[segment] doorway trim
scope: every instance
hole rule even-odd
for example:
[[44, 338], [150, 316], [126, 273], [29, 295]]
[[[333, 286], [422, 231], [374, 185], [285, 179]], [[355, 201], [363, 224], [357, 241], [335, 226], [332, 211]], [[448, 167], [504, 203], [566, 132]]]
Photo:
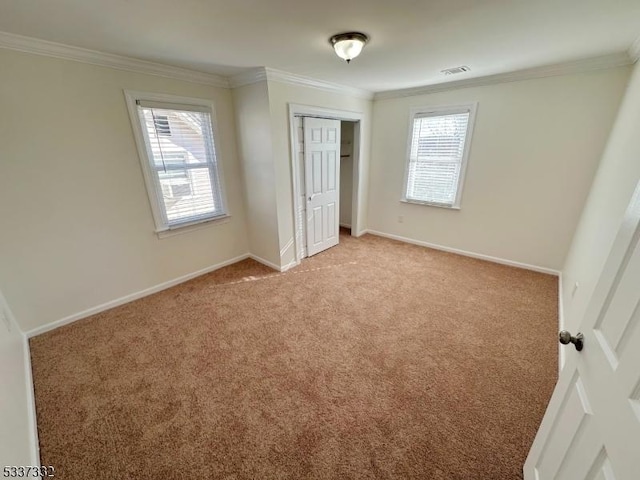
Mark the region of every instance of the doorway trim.
[[363, 171], [361, 167], [362, 151], [362, 122], [364, 118], [364, 112], [349, 111], [308, 105], [289, 103], [290, 156], [292, 171], [293, 210], [291, 213], [293, 218], [296, 265], [302, 261], [302, 249], [301, 240], [296, 236], [300, 228], [300, 223], [297, 213], [300, 207], [299, 202], [301, 187], [299, 183], [300, 174], [297, 160], [296, 149], [297, 132], [295, 122], [296, 116], [323, 118], [354, 122], [353, 163], [352, 210], [351, 235], [357, 237], [365, 233], [362, 229], [362, 220], [359, 214], [359, 207], [363, 190]]

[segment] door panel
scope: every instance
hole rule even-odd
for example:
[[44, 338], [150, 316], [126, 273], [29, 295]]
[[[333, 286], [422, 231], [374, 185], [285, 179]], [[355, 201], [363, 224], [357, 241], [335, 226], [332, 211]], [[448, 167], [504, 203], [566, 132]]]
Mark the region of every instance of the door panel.
[[305, 178], [307, 213], [307, 254], [311, 256], [337, 244], [339, 236], [338, 217], [339, 185], [340, 139], [340, 121], [326, 119], [303, 117], [304, 135]]
[[[636, 259], [632, 258], [615, 281], [617, 287], [608, 302], [608, 308], [604, 309], [596, 324], [595, 329], [600, 331], [604, 349], [608, 349], [617, 362], [621, 353], [621, 345], [624, 338], [628, 338], [628, 332], [632, 325], [638, 322], [632, 322], [634, 313], [638, 311], [638, 307], [640, 300], [640, 288], [628, 279], [640, 278], [640, 262]], [[640, 255], [640, 250], [636, 250], [632, 255], [636, 256]]]
[[336, 187], [339, 176], [339, 171], [336, 167], [337, 162], [336, 155], [336, 151], [327, 152], [327, 191], [332, 192], [336, 191]]
[[585, 478], [588, 480], [614, 480], [615, 478], [606, 450], [602, 448], [596, 459], [594, 463], [591, 467], [588, 474]]
[[[310, 136], [310, 141], [314, 143], [321, 143], [322, 141], [322, 128], [320, 127], [309, 127], [311, 138]], [[309, 124], [305, 123], [305, 128], [307, 128], [306, 126]]]
[[584, 348], [580, 353], [568, 344], [567, 360], [523, 469], [526, 480], [581, 479], [629, 480], [639, 478], [640, 466], [640, 210], [640, 185], [626, 212], [579, 330], [584, 333]]
[[327, 215], [327, 233], [330, 238], [336, 237], [337, 233], [336, 229], [336, 225], [338, 224], [336, 217], [336, 205], [337, 204], [333, 203], [328, 204], [326, 209]]
[[635, 388], [633, 393], [630, 395], [629, 400], [639, 422], [640, 420], [640, 381], [639, 381]]
[[312, 210], [313, 220], [313, 246], [316, 246], [322, 243], [323, 238], [322, 235], [323, 227], [323, 223], [322, 206], [318, 206], [320, 207], [316, 207]]
[[312, 187], [311, 194], [322, 194], [322, 152], [312, 152]]
[[552, 433], [543, 448], [535, 468], [536, 479], [551, 479], [556, 478], [558, 473], [563, 467], [565, 452], [569, 452], [574, 448], [577, 440], [588, 426], [589, 417], [590, 413], [585, 391], [579, 376], [576, 374], [572, 380], [559, 411], [559, 420], [554, 426]]

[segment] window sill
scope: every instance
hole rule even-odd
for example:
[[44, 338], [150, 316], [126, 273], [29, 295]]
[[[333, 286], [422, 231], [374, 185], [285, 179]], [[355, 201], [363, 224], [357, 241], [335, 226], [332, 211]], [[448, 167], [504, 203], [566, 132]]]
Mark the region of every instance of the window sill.
[[413, 204], [418, 205], [435, 207], [450, 210], [454, 210], [459, 211], [461, 210], [460, 206], [453, 205], [453, 206], [435, 203], [423, 201], [414, 200], [400, 199], [401, 203]]
[[195, 231], [200, 230], [215, 225], [224, 224], [230, 222], [231, 215], [225, 215], [212, 218], [206, 219], [191, 223], [162, 230], [158, 230], [155, 232], [159, 239], [162, 239]]

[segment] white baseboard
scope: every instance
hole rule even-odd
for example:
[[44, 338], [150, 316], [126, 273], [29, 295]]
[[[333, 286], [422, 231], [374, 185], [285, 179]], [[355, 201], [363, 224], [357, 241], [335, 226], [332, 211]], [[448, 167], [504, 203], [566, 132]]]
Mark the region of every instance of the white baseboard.
[[251, 255], [247, 253], [225, 261], [191, 273], [179, 277], [143, 290], [124, 296], [55, 321], [28, 331], [25, 335], [29, 338], [39, 335], [76, 321], [104, 311], [147, 296], [169, 288], [197, 277], [251, 257]]
[[552, 275], [559, 276], [560, 271], [544, 267], [537, 266], [518, 262], [491, 256], [467, 251], [426, 242], [396, 235], [369, 229], [362, 232], [395, 240], [443, 251], [469, 257], [515, 267]]
[[300, 263], [301, 262], [297, 260], [293, 260], [288, 264], [283, 266], [280, 270], [281, 272], [285, 272], [292, 268], [293, 268], [299, 265]]
[[257, 262], [269, 267], [279, 272], [281, 272], [287, 269], [287, 267], [284, 268], [263, 258], [253, 254], [249, 254], [248, 257], [256, 261]]
[[31, 465], [40, 467], [40, 456], [36, 414], [35, 395], [31, 362], [30, 353], [29, 338], [26, 334], [22, 333], [23, 349], [25, 369], [25, 379], [27, 391], [27, 400], [28, 418], [31, 444], [32, 448], [31, 453]]
[[347, 228], [351, 229], [353, 227], [349, 224], [341, 223], [338, 225], [343, 228]]

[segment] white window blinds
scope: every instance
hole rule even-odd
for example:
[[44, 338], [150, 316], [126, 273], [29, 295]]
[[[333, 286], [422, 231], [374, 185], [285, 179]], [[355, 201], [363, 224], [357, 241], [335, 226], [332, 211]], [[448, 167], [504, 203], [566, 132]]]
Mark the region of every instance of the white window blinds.
[[435, 113], [416, 113], [413, 117], [413, 128], [411, 134], [406, 183], [405, 200], [450, 207], [457, 206], [460, 182], [463, 171], [465, 155], [465, 148], [468, 135], [471, 107], [448, 112], [442, 111]]
[[221, 216], [226, 214], [221, 188], [212, 127], [211, 113], [207, 108], [140, 101], [136, 101], [138, 113], [144, 139], [153, 185], [146, 186], [154, 191], [162, 225], [158, 225], [158, 230], [169, 229]]

